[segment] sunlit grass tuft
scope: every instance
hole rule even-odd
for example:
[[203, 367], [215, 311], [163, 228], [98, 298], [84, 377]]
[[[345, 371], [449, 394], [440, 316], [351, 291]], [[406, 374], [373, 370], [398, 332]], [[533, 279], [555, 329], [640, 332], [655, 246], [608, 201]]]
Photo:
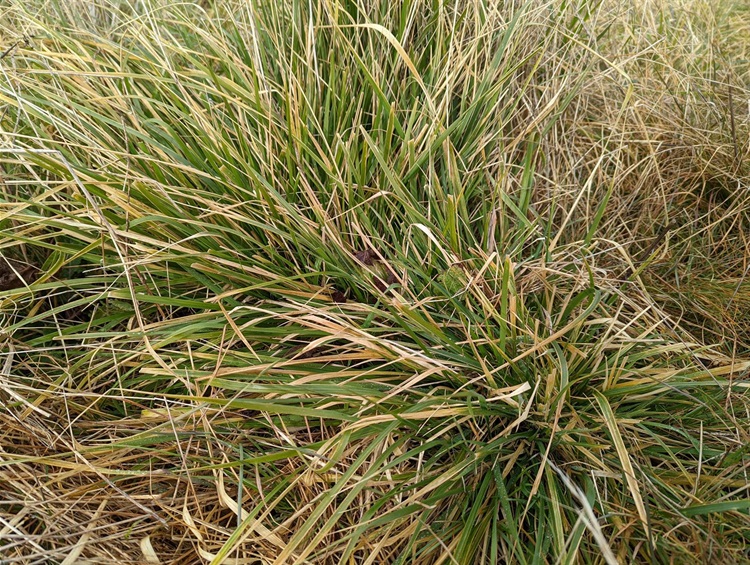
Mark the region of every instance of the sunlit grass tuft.
[[692, 0], [671, 3], [559, 2], [185, 2], [1, 2], [0, 144], [0, 400], [0, 552], [9, 563], [467, 563], [746, 562], [750, 537], [749, 461], [748, 200], [750, 143], [748, 37], [740, 6]]

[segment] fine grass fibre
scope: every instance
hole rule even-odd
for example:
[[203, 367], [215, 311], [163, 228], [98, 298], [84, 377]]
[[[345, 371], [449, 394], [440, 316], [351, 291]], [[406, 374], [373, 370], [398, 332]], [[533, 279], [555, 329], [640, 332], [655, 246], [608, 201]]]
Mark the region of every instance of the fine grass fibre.
[[224, 0], [0, 0], [0, 559], [5, 563], [467, 564], [492, 563], [747, 563], [750, 559], [750, 279], [750, 17], [742, 2], [704, 0], [640, 1]]

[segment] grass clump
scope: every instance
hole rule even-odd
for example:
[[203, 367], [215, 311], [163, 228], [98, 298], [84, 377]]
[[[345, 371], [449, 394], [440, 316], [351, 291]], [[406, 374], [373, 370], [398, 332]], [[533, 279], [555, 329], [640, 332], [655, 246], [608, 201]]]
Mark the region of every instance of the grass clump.
[[686, 0], [682, 3], [548, 2], [232, 2], [31, 2], [2, 1], [0, 252], [1, 375], [0, 506], [3, 557], [10, 563], [396, 563], [493, 563], [746, 562], [750, 557], [748, 370], [750, 366], [748, 259], [748, 37], [741, 6]]

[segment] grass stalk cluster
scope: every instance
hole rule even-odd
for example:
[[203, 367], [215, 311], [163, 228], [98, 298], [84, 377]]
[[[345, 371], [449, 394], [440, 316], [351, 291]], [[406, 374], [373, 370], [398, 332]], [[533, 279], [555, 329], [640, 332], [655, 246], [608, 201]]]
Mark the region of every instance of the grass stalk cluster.
[[0, 560], [4, 563], [416, 564], [743, 563], [750, 561], [750, 159], [750, 12], [741, 2], [702, 0], [657, 1], [307, 0], [0, 0]]

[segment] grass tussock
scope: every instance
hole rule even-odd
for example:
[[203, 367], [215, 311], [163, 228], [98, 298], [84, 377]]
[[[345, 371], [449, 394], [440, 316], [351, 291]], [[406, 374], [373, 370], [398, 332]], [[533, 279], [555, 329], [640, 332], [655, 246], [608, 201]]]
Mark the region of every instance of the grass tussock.
[[0, 400], [0, 554], [6, 563], [460, 563], [746, 563], [750, 558], [749, 494], [750, 248], [750, 27], [742, 2], [575, 0], [567, 2], [291, 1], [122, 2], [115, 0], [0, 1]]

